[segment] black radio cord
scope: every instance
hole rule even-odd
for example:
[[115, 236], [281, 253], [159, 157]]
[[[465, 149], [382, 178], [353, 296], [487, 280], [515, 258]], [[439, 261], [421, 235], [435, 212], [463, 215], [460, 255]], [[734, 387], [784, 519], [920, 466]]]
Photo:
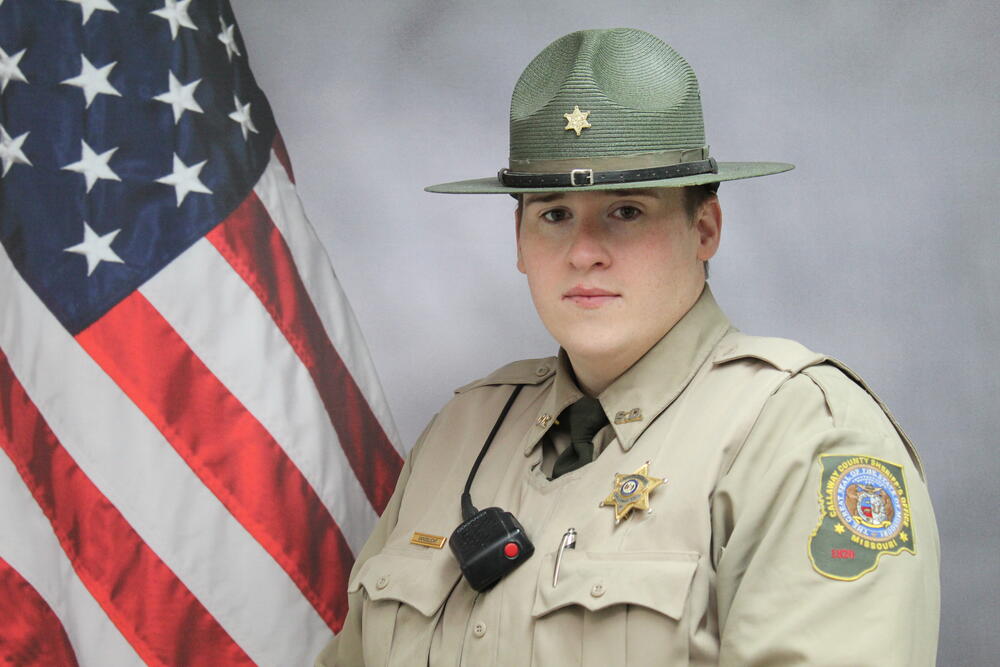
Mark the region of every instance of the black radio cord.
[[463, 520], [467, 521], [473, 517], [478, 511], [471, 501], [471, 488], [474, 478], [487, 451], [517, 396], [524, 385], [516, 385], [501, 412], [486, 440], [469, 474], [461, 499]]

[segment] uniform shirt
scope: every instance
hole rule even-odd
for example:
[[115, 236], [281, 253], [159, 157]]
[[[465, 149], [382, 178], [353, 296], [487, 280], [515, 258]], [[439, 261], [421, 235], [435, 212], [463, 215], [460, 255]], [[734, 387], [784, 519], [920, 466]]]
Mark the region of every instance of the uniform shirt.
[[[610, 440], [593, 462], [551, 481], [544, 470], [542, 440], [562, 410], [581, 396], [563, 357], [517, 362], [459, 390], [426, 429], [409, 456], [390, 503], [355, 563], [349, 583], [350, 610], [343, 629], [318, 658], [317, 665], [805, 665], [934, 665], [939, 605], [937, 530], [917, 457], [885, 409], [849, 370], [788, 340], [749, 337], [732, 329], [707, 288], [697, 303], [671, 331], [598, 397], [610, 421]], [[486, 593], [477, 593], [464, 580], [452, 552], [410, 542], [415, 532], [447, 537], [461, 521], [459, 498], [474, 460], [515, 385], [524, 385], [485, 457], [471, 490], [477, 507], [498, 506], [515, 514], [535, 546], [535, 554]], [[648, 462], [648, 475], [666, 480], [649, 494], [650, 513], [634, 511], [616, 525], [614, 508], [600, 504], [613, 490], [617, 475], [632, 473]], [[577, 548], [564, 552], [558, 583], [553, 584], [554, 555], [566, 529], [577, 529]]]

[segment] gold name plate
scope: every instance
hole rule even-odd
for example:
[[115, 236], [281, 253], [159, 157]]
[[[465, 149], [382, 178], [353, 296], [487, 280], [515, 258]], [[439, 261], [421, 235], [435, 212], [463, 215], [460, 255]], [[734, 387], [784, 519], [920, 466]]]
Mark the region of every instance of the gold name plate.
[[442, 549], [446, 541], [446, 537], [432, 535], [418, 532], [414, 532], [409, 542], [416, 545], [438, 549]]

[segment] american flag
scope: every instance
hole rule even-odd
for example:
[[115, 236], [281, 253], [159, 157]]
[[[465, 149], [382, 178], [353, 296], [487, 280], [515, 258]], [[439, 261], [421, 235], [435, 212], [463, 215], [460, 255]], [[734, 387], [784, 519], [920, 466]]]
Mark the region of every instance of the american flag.
[[347, 573], [376, 516], [384, 509], [401, 464], [391, 419], [350, 309], [295, 193], [291, 167], [266, 100], [253, 79], [230, 6], [225, 0], [0, 0], [0, 546], [0, 661], [20, 665], [307, 665], [344, 621]]

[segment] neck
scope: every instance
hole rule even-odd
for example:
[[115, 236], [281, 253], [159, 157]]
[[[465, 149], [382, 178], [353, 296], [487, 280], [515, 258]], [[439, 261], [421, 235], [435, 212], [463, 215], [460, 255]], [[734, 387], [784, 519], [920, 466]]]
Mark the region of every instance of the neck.
[[632, 358], [620, 358], [610, 359], [606, 357], [598, 359], [586, 359], [567, 353], [578, 386], [585, 395], [595, 397], [599, 395], [639, 359], [642, 355]]

